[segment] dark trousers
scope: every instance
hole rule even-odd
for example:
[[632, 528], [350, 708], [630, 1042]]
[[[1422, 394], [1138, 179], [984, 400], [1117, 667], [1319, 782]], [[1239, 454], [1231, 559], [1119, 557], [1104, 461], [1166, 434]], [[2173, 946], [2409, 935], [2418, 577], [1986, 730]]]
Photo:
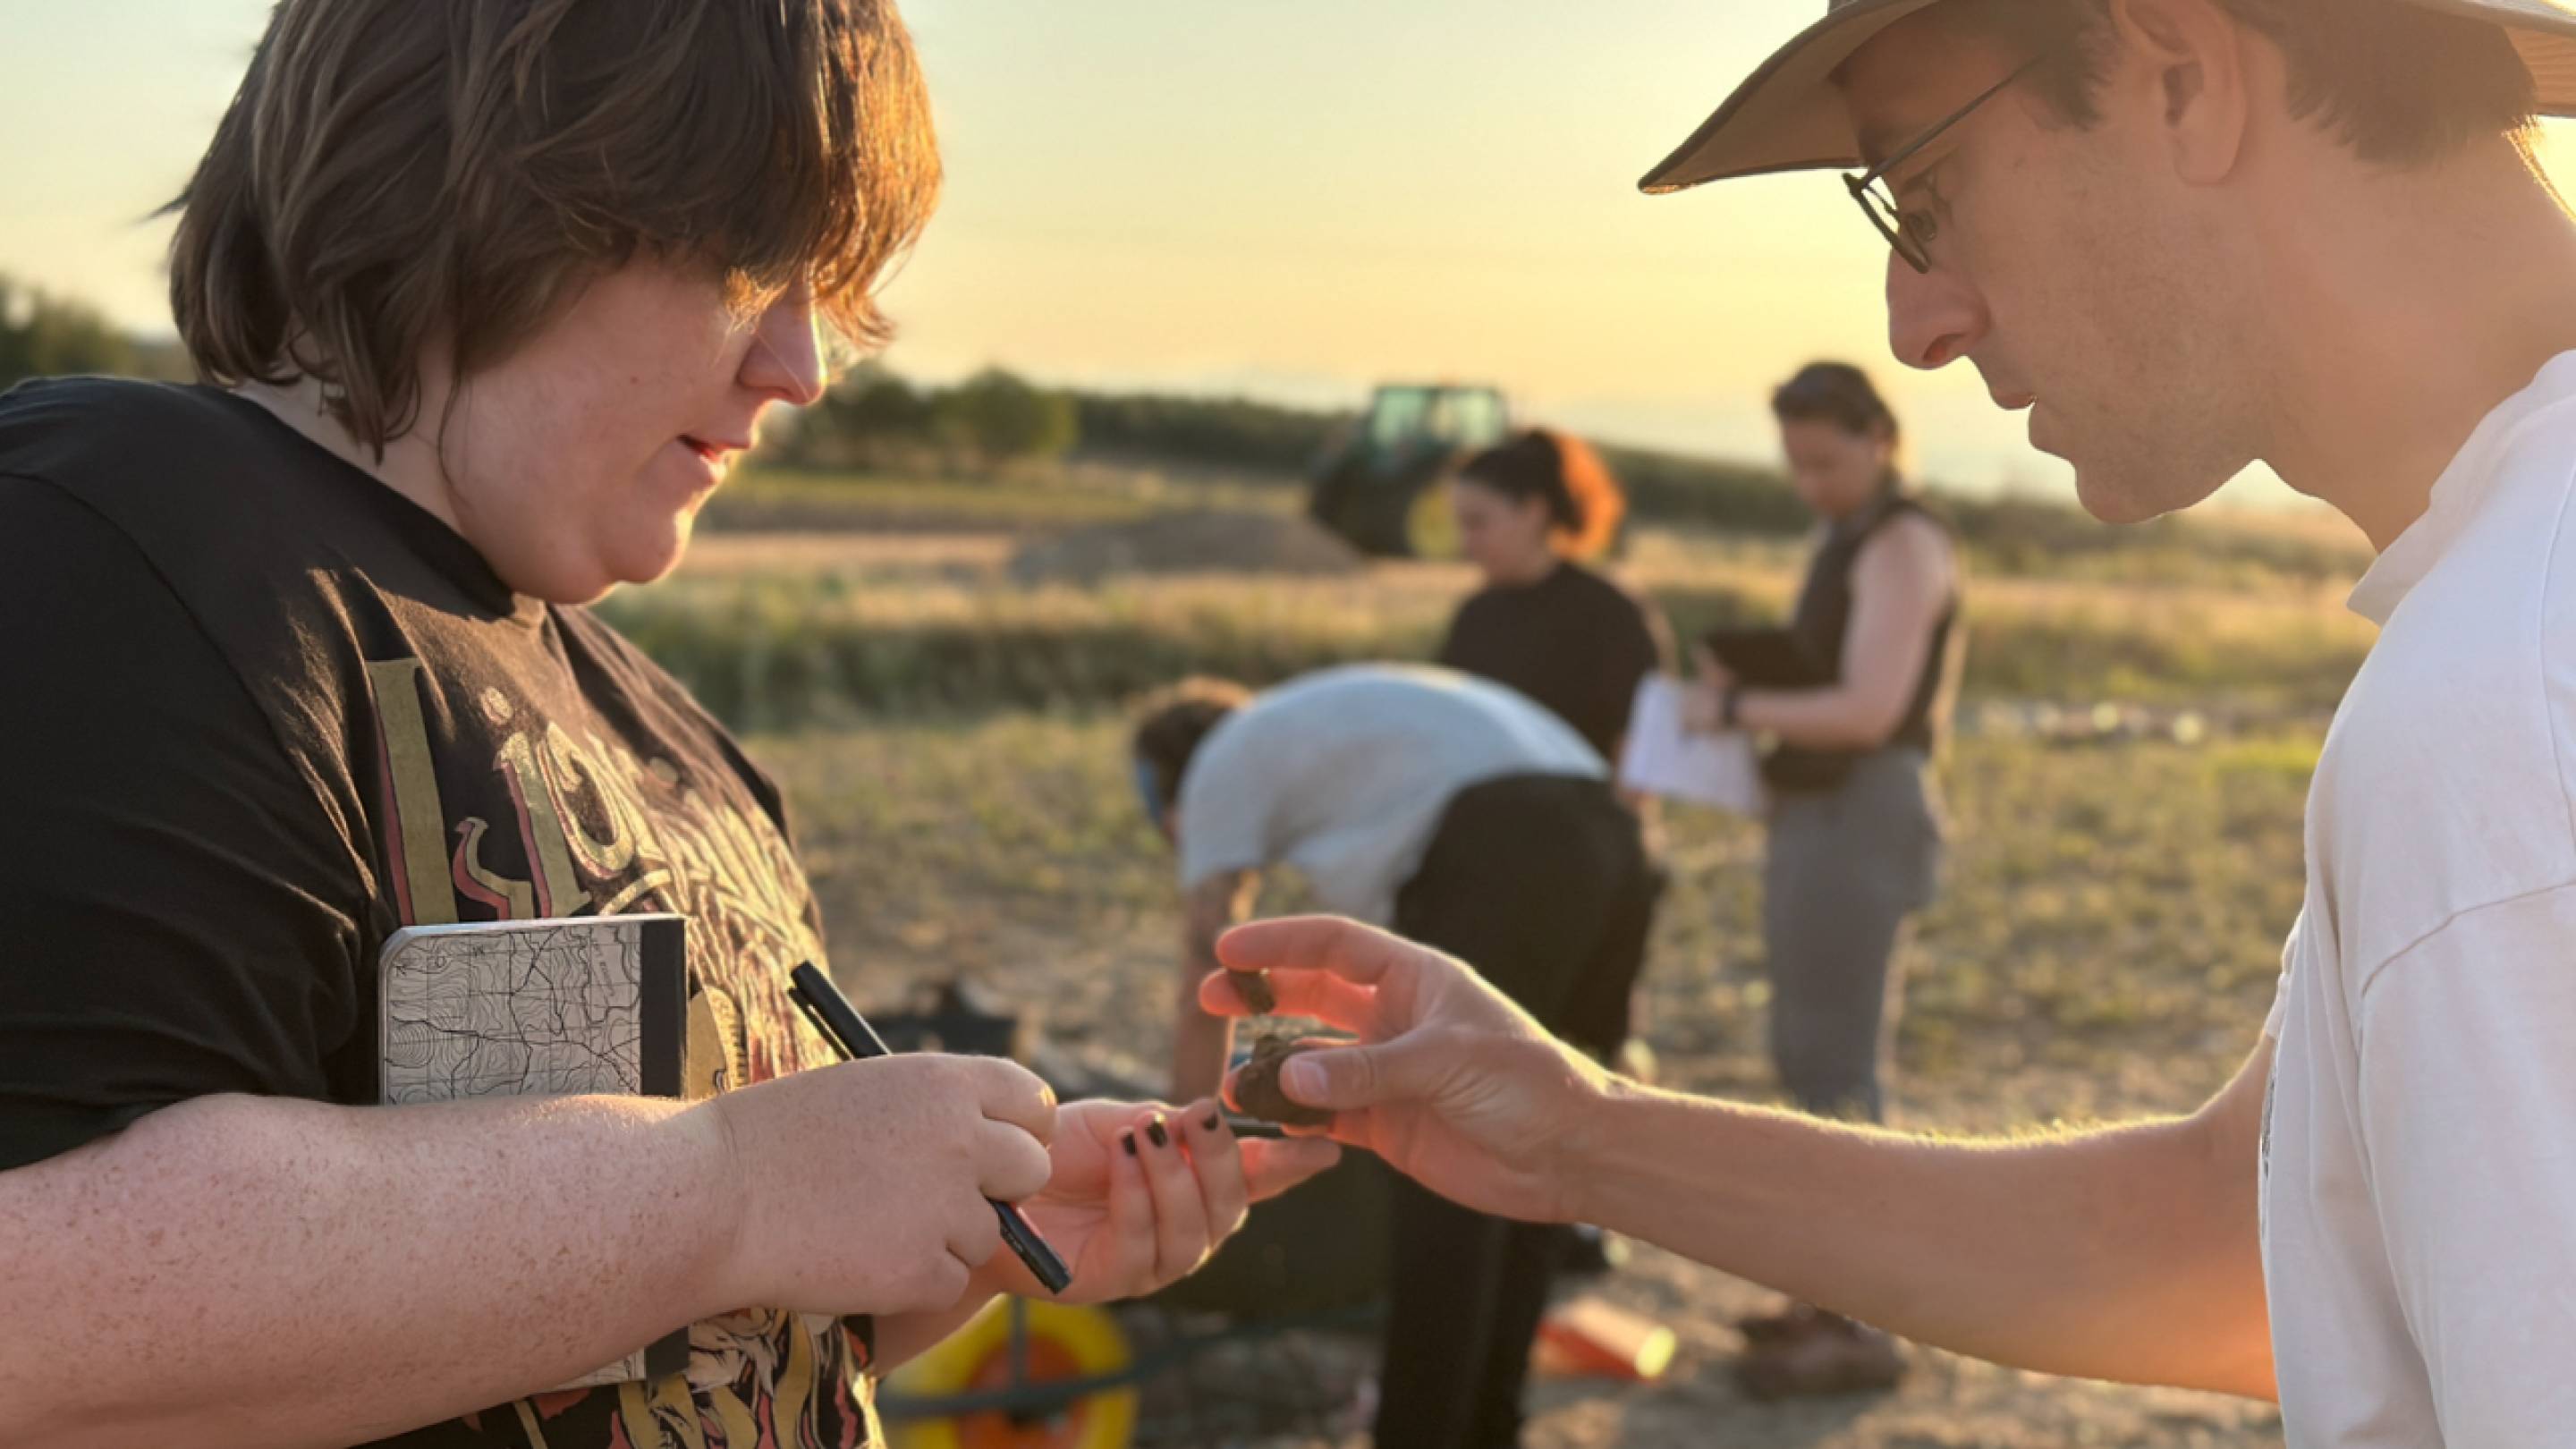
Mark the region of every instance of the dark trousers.
[[[1417, 872], [1397, 896], [1397, 932], [1465, 960], [1552, 1031], [1587, 1050], [1607, 1057], [1625, 1041], [1629, 996], [1644, 956], [1655, 891], [1635, 818], [1601, 782], [1558, 776], [1514, 776], [1474, 785], [1453, 798]], [[1469, 1211], [1405, 1180], [1394, 1185], [1392, 1279], [1375, 1442], [1379, 1449], [1505, 1449], [1518, 1444], [1528, 1358], [1560, 1249], [1561, 1228], [1512, 1222]]]

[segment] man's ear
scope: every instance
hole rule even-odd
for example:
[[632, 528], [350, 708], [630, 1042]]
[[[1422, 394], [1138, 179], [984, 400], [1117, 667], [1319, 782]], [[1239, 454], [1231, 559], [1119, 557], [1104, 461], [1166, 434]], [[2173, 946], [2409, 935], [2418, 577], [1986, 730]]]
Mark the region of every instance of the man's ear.
[[2214, 185], [2231, 177], [2242, 157], [2250, 125], [2253, 72], [2248, 53], [2253, 34], [2212, 0], [2110, 0], [2110, 20], [2121, 46], [2116, 84], [2136, 87], [2128, 101], [2146, 108], [2180, 179], [2189, 185]]

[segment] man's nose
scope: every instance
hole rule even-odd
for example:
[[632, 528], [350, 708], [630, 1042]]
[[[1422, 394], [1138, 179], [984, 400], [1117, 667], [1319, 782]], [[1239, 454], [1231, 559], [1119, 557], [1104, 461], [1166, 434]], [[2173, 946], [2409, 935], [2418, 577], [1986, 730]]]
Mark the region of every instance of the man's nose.
[[1991, 322], [1983, 301], [1974, 290], [1936, 265], [1931, 272], [1920, 272], [1891, 252], [1888, 261], [1887, 294], [1891, 348], [1899, 362], [1925, 370], [1941, 368], [1967, 354], [1985, 338]]

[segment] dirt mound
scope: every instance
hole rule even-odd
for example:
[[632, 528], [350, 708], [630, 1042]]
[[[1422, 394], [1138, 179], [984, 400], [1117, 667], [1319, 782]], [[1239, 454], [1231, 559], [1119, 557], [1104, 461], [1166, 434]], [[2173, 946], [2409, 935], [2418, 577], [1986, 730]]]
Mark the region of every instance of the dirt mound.
[[1136, 522], [1094, 526], [1036, 541], [1021, 550], [1010, 563], [1010, 577], [1022, 584], [1057, 583], [1094, 584], [1113, 575], [1210, 572], [1328, 576], [1356, 573], [1365, 567], [1358, 551], [1307, 519], [1248, 512], [1196, 511], [1159, 515]]

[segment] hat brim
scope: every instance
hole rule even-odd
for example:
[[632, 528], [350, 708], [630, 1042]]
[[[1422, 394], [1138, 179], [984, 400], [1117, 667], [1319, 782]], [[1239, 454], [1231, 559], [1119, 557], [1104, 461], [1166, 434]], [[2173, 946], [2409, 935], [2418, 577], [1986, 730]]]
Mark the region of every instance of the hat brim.
[[[1852, 0], [1791, 40], [1750, 76], [1683, 143], [1639, 181], [1640, 190], [1659, 195], [1718, 180], [1789, 171], [1853, 168], [1863, 159], [1847, 106], [1831, 78], [1844, 63], [1885, 29], [1940, 0]], [[2506, 27], [2537, 84], [2541, 115], [2576, 116], [2576, 0], [2412, 0], [2422, 6]]]

